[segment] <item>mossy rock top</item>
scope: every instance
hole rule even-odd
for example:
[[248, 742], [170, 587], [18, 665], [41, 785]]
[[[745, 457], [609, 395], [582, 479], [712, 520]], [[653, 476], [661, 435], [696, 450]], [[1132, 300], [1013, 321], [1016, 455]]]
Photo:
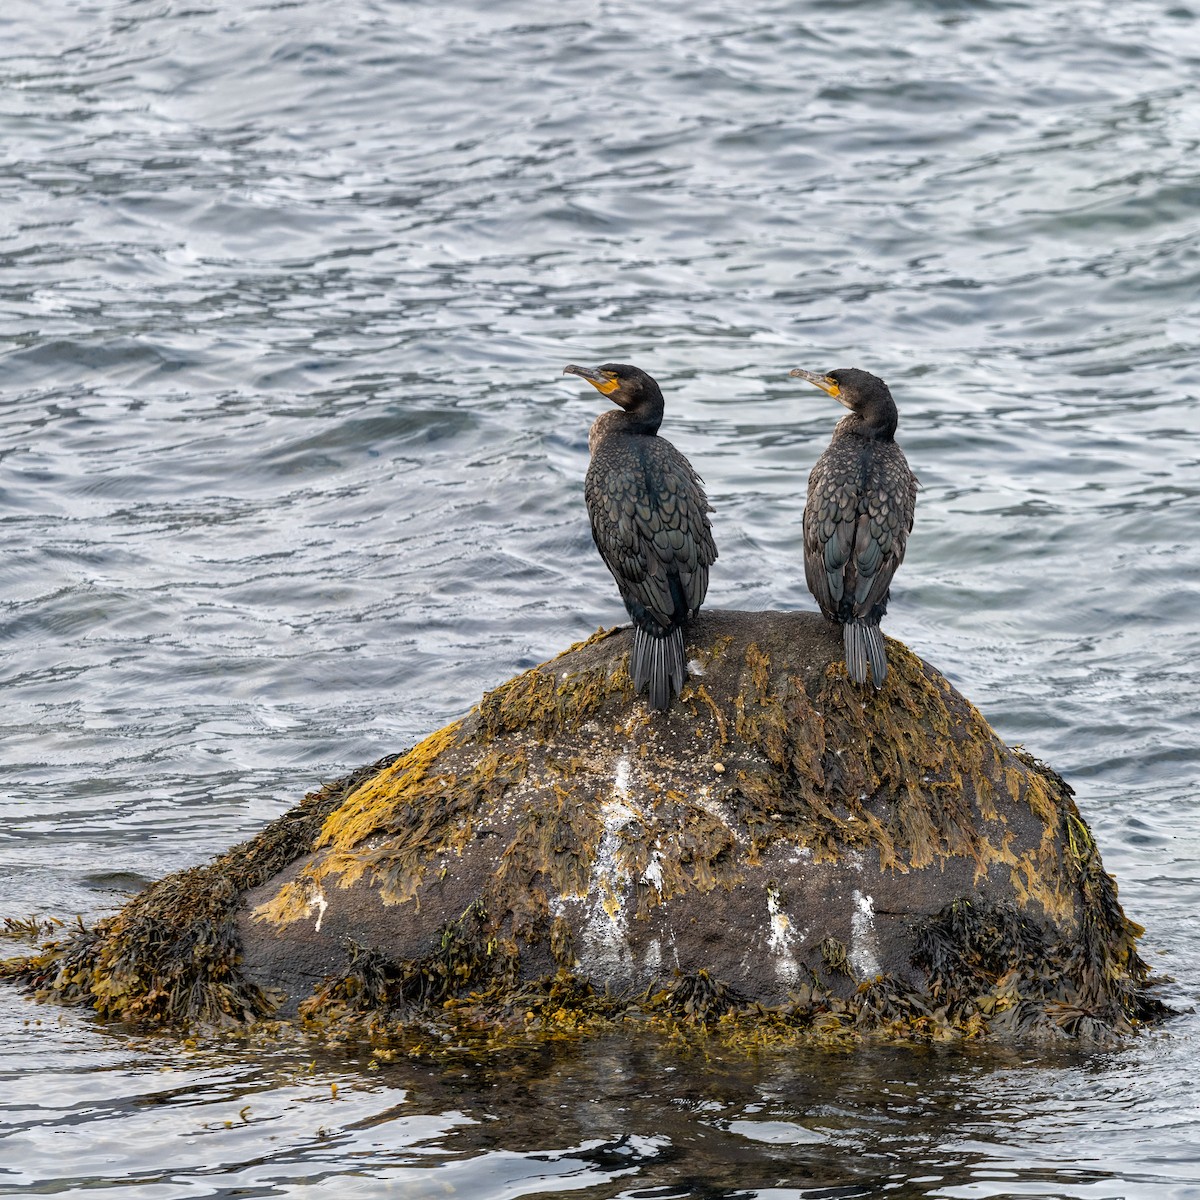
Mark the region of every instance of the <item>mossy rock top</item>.
[[868, 1031], [926, 1037], [1025, 1030], [1107, 1033], [1129, 1029], [1155, 1012], [1135, 937], [1067, 787], [1050, 769], [999, 741], [981, 716], [936, 670], [890, 640], [888, 681], [879, 693], [846, 680], [839, 631], [814, 614], [710, 612], [688, 627], [691, 677], [667, 714], [653, 713], [628, 683], [628, 629], [604, 632], [487, 694], [473, 712], [411, 748], [314, 795], [255, 839], [204, 868], [159, 882], [95, 931], [48, 950], [24, 967], [48, 993], [89, 999], [102, 1011], [163, 1019], [282, 1016], [385, 1033], [452, 1020], [493, 1027], [576, 1028], [599, 1018], [725, 1023], [799, 1036], [852, 1036]]

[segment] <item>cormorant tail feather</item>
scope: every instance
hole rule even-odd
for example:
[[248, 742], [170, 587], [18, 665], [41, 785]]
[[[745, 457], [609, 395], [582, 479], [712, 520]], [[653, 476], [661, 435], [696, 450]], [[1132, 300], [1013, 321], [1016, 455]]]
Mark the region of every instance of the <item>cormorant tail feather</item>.
[[655, 637], [640, 627], [635, 625], [630, 664], [630, 672], [635, 691], [639, 693], [649, 686], [649, 703], [654, 710], [663, 711], [667, 709], [673, 696], [681, 690], [686, 676], [682, 630], [677, 626], [664, 637]]
[[853, 682], [860, 685], [865, 684], [868, 678], [868, 663], [876, 690], [882, 688], [887, 675], [887, 663], [884, 639], [879, 626], [860, 621], [852, 621], [844, 624], [843, 635], [847, 672]]

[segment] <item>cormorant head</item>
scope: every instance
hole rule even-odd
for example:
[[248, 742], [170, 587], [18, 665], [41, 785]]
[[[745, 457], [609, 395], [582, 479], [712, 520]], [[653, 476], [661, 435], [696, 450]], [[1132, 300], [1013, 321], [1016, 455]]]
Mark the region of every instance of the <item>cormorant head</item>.
[[657, 428], [661, 421], [663, 409], [663, 397], [657, 382], [640, 368], [631, 365], [608, 363], [594, 369], [569, 364], [562, 372], [576, 375], [586, 380], [628, 413]]
[[897, 409], [889, 389], [882, 379], [859, 368], [837, 369], [822, 375], [797, 368], [790, 372], [791, 376], [805, 379], [836, 399], [859, 418], [864, 433], [875, 438], [889, 438], [894, 436], [898, 421]]

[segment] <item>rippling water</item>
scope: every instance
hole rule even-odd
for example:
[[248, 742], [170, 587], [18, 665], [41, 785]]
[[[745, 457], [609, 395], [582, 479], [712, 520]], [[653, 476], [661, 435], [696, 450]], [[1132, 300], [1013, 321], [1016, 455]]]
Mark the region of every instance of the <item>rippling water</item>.
[[[558, 374], [566, 362], [634, 361], [659, 378], [669, 399], [665, 430], [707, 478], [720, 554], [708, 599], [717, 607], [812, 607], [799, 564], [803, 482], [841, 410], [786, 371], [861, 365], [889, 379], [901, 409], [900, 438], [924, 487], [887, 627], [952, 677], [1009, 741], [1020, 741], [1066, 774], [1180, 1007], [1200, 991], [1200, 816], [1196, 811], [1200, 476], [1200, 12], [1188, 4], [1021, 4], [986, 0], [709, 4], [199, 0], [8, 0], [0, 16], [0, 536], [3, 915], [103, 915], [146, 880], [199, 861], [259, 828], [315, 783], [397, 749], [461, 712], [490, 687], [624, 613], [591, 543], [580, 495], [596, 395]], [[341, 1053], [152, 1041], [0, 993], [0, 1193], [39, 1194], [103, 1187], [134, 1197], [312, 1195], [682, 1197], [1200, 1197], [1196, 1017], [1113, 1053], [867, 1051], [728, 1062], [627, 1042], [446, 1064], [373, 1063]]]

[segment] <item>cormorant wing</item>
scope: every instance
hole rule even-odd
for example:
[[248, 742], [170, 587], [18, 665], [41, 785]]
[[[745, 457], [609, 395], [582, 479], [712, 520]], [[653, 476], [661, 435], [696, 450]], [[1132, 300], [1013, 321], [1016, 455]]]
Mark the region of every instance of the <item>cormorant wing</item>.
[[885, 482], [878, 483], [863, 500], [864, 511], [859, 517], [855, 539], [854, 554], [855, 577], [853, 610], [855, 616], [868, 616], [877, 605], [886, 605], [891, 581], [905, 554], [907, 537], [912, 528], [916, 494], [916, 481], [905, 465], [903, 479], [898, 472], [888, 472]]
[[803, 533], [806, 582], [824, 614], [832, 619], [839, 619], [847, 581], [847, 569], [856, 540], [857, 500], [857, 479], [838, 469], [828, 449], [816, 463], [809, 477], [808, 494], [803, 519]]
[[908, 532], [912, 529], [917, 483], [897, 446], [884, 462], [876, 457], [867, 470], [864, 482], [857, 448], [851, 443], [835, 440], [820, 458], [810, 474], [803, 529], [806, 582], [822, 610], [829, 618], [844, 621], [857, 617], [880, 617], [883, 611], [872, 611], [886, 606], [891, 581], [904, 556]]
[[706, 514], [709, 509], [700, 480], [684, 456], [662, 438], [652, 437], [603, 448], [594, 458], [587, 475], [585, 491], [595, 544], [617, 583], [630, 614], [637, 621], [648, 617], [665, 630], [697, 612], [705, 598], [709, 567], [718, 555]]

